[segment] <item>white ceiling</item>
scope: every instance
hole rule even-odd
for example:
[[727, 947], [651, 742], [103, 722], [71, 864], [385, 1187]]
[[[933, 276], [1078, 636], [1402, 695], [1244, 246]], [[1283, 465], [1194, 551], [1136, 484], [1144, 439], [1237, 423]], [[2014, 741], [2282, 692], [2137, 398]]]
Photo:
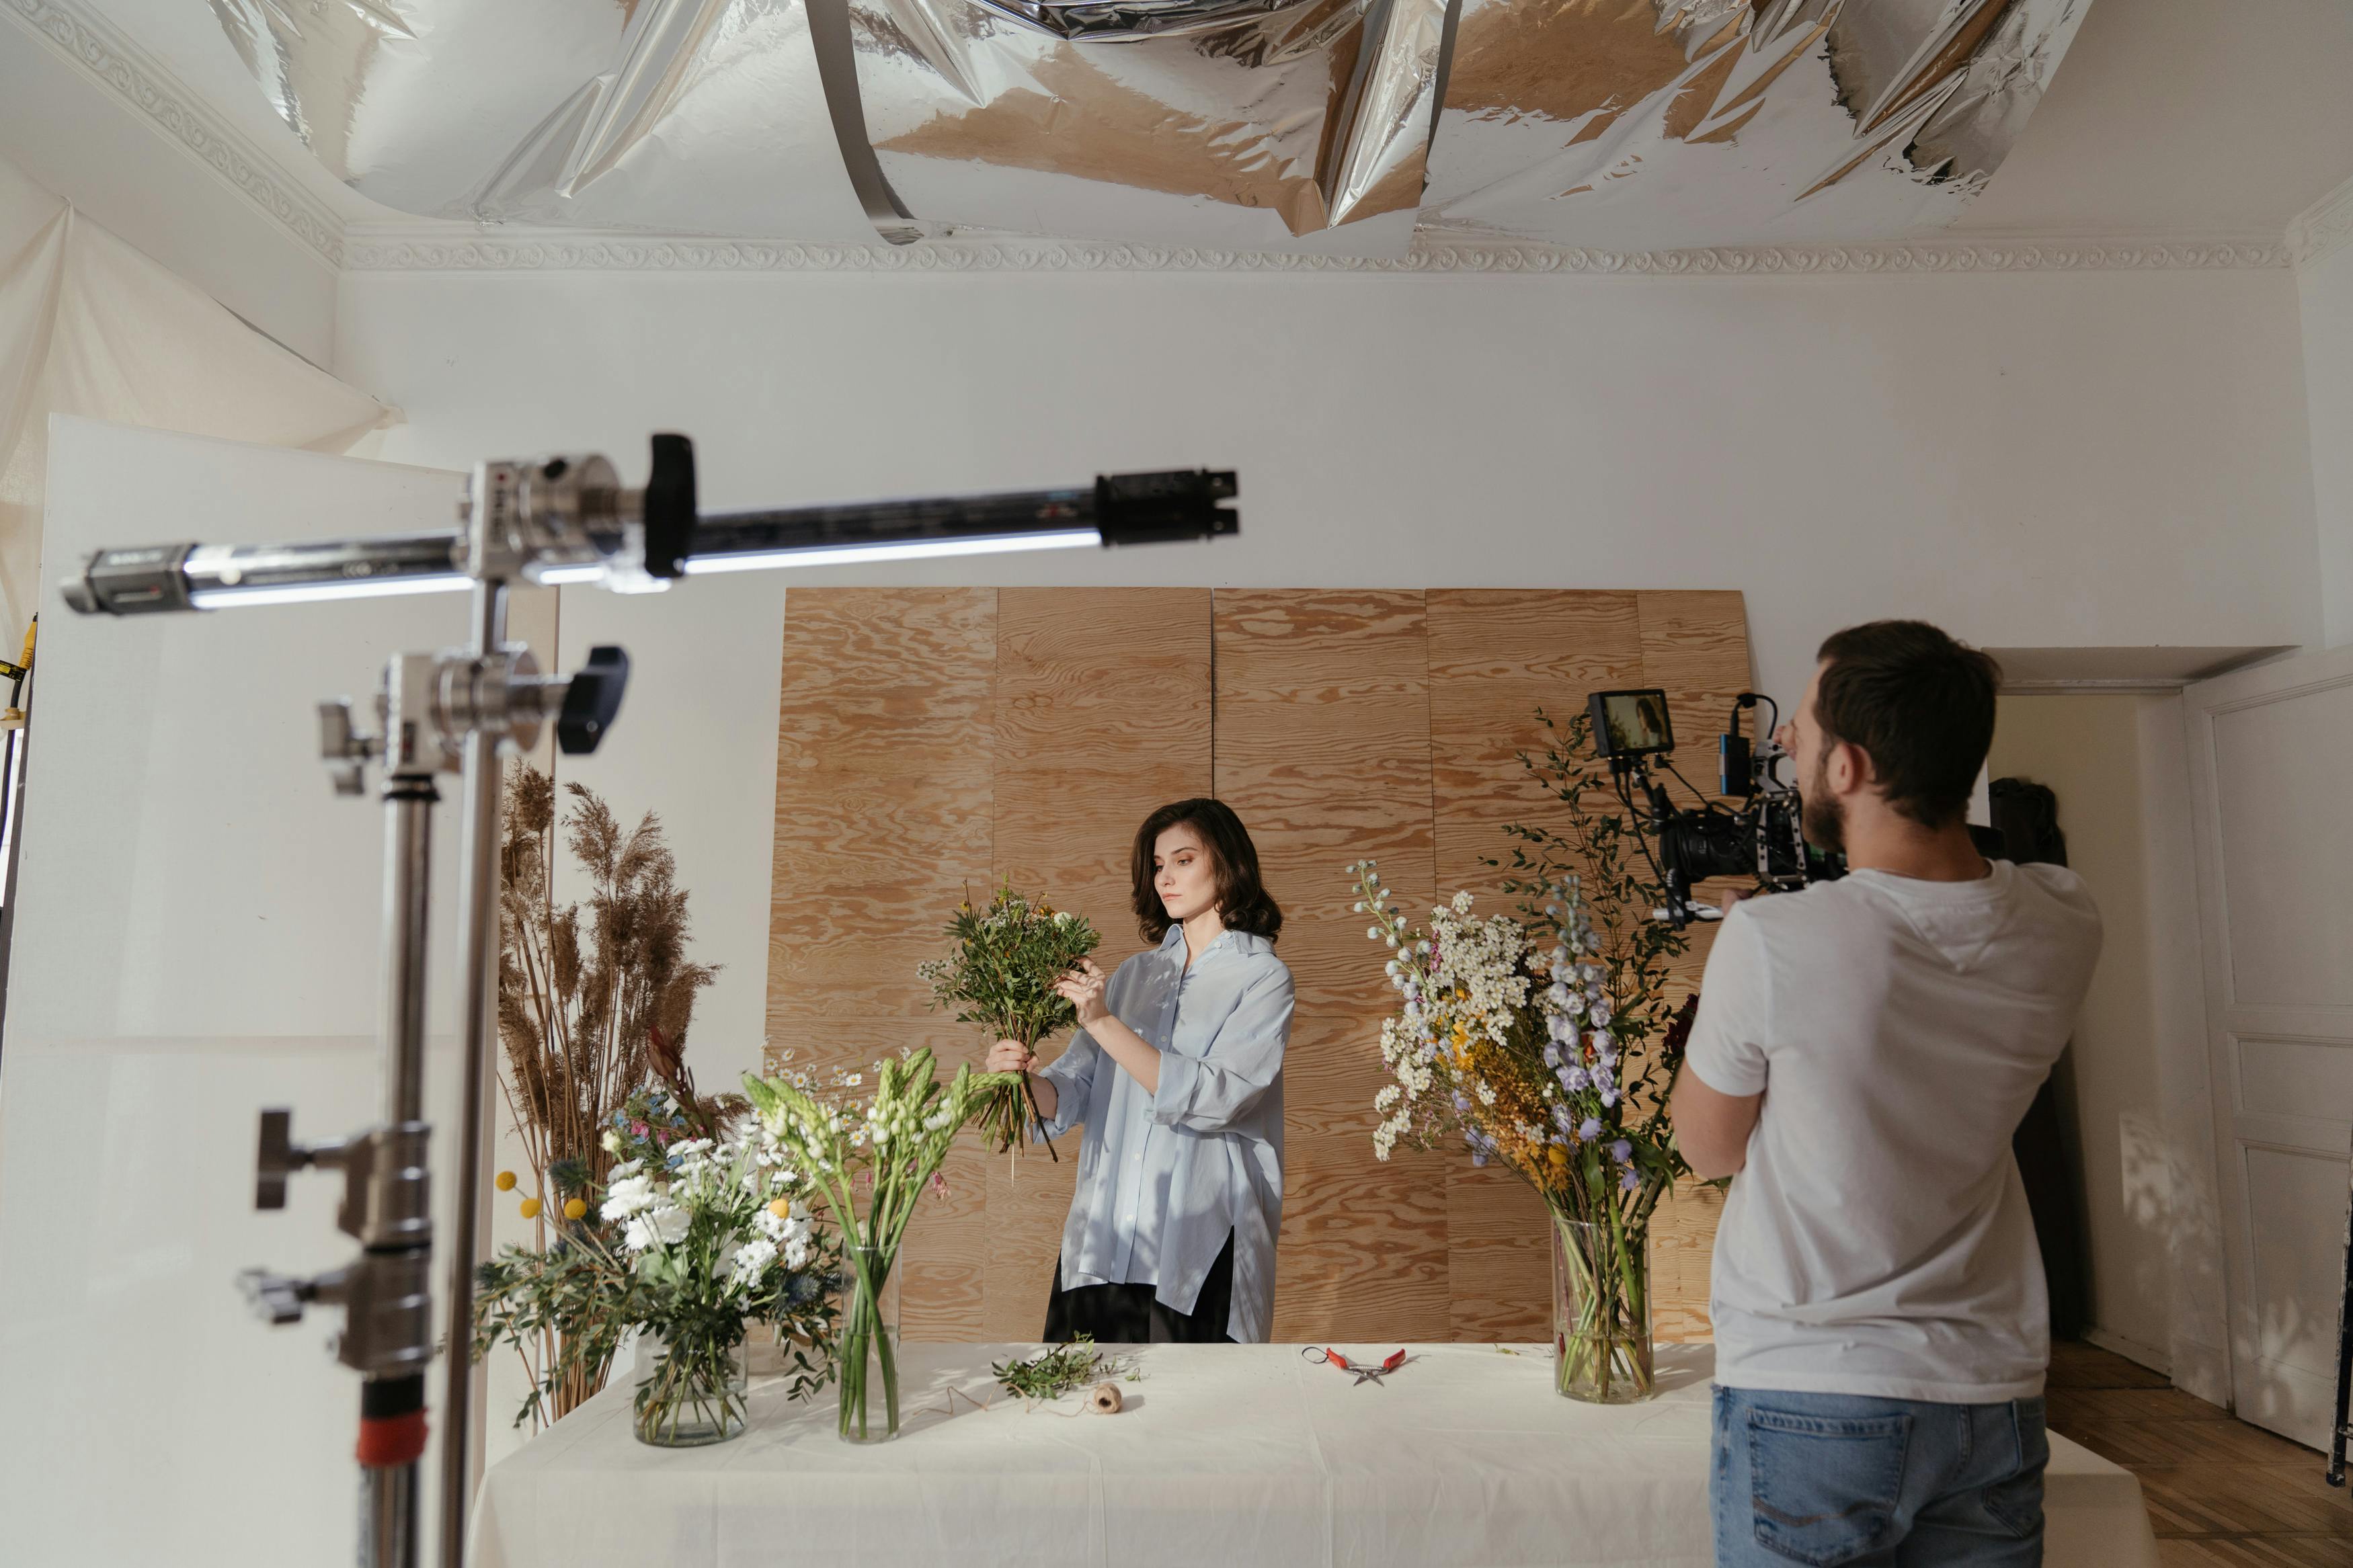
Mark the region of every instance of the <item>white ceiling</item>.
[[[2353, 174], [2353, 0], [2095, 0], [2035, 114], [1987, 191], [1957, 225], [1957, 232], [2133, 236], [2277, 236], [2291, 219]], [[310, 159], [299, 141], [271, 112], [203, 0], [80, 0], [132, 37], [349, 222], [413, 222], [344, 188]]]
[[2010, 156], [1956, 228], [2178, 235], [2274, 233], [2353, 174], [2353, 0], [2096, 0]]

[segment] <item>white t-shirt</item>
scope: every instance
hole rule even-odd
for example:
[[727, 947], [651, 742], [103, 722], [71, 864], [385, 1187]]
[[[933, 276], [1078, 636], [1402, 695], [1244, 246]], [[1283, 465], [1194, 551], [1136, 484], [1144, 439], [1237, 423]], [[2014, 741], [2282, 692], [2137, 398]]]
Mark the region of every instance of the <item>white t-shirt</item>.
[[1715, 1241], [1712, 1287], [1717, 1382], [1727, 1386], [1967, 1404], [2000, 1402], [2040, 1394], [2048, 1358], [2048, 1303], [2035, 1235], [2010, 1139], [2068, 1037], [2100, 950], [2101, 920], [2079, 877], [2061, 867], [1996, 862], [1984, 879], [1943, 883], [1873, 871], [1738, 905], [1722, 924], [1706, 966], [1686, 1065], [1707, 1085], [1729, 1095], [1765, 1094], [1742, 1172], [1734, 1179]]

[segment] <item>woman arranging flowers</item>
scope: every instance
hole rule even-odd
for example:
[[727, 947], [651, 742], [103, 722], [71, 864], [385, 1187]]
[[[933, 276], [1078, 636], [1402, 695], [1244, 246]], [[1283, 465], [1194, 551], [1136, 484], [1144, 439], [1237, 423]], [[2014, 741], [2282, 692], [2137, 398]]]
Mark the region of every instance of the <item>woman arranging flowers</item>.
[[1240, 821], [1224, 803], [1202, 797], [1157, 809], [1140, 826], [1131, 849], [1133, 906], [1148, 949], [1107, 974], [1085, 958], [1054, 987], [1072, 1005], [1081, 1030], [1060, 1058], [1039, 1072], [1029, 1045], [1001, 1038], [986, 1058], [991, 1070], [1026, 1073], [1050, 1137], [1085, 1124], [1079, 1179], [1064, 1232], [1042, 1338], [1061, 1342], [1084, 1332], [1100, 1342], [1265, 1342], [1271, 1325], [1274, 1250], [1282, 1199], [1282, 1059], [1293, 1006], [1291, 973], [1272, 950], [1283, 917], [1261, 884], [1256, 850]]

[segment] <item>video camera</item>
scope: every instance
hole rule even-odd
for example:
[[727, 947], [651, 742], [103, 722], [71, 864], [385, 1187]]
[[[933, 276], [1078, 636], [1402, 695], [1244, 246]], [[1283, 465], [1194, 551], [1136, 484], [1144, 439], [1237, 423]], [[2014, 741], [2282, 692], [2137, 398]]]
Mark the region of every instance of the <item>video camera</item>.
[[[1653, 916], [1677, 926], [1721, 918], [1721, 910], [1690, 902], [1692, 886], [1711, 877], [1748, 876], [1767, 890], [1789, 890], [1845, 875], [1844, 857], [1818, 850], [1803, 837], [1799, 791], [1778, 776], [1778, 765], [1788, 755], [1773, 738], [1774, 722], [1766, 723], [1753, 742], [1742, 730], [1743, 714], [1763, 701], [1778, 721], [1778, 707], [1769, 697], [1752, 692], [1739, 695], [1719, 742], [1719, 795], [1740, 802], [1731, 808], [1709, 799], [1667, 760], [1674, 746], [1671, 715], [1662, 689], [1592, 692], [1588, 708], [1596, 753], [1606, 761], [1646, 856], [1651, 855], [1645, 830], [1658, 845], [1651, 862], [1664, 889], [1665, 904]], [[1677, 808], [1651, 770], [1653, 758], [1703, 801], [1698, 807]]]

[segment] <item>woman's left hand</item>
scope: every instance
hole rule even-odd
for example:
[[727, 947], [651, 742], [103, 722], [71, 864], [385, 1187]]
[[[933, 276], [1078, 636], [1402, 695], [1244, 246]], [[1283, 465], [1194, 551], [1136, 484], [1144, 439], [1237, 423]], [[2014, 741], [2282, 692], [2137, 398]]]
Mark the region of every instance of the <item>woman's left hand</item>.
[[1071, 1003], [1076, 1011], [1079, 1024], [1082, 1028], [1109, 1016], [1103, 1000], [1107, 978], [1091, 959], [1082, 959], [1079, 964], [1061, 977], [1054, 986], [1055, 993]]

